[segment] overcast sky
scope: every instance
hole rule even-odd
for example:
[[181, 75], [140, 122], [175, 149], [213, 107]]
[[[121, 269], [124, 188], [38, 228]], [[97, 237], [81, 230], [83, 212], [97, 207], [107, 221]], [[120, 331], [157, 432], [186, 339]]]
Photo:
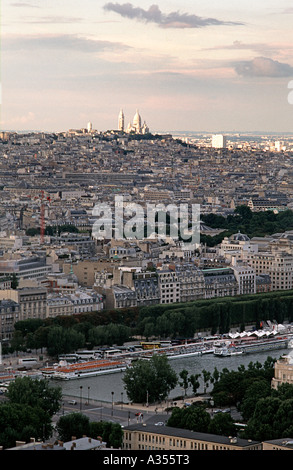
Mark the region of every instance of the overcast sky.
[[293, 80], [293, 5], [291, 0], [141, 0], [110, 2], [99, 0], [2, 0], [1, 36], [2, 62], [1, 80], [2, 84], [1, 129], [58, 131], [86, 127], [90, 120], [96, 130], [116, 129], [120, 109], [124, 109], [126, 124], [132, 120], [137, 108], [152, 132], [197, 131], [221, 132], [238, 131], [293, 132], [293, 105], [288, 103], [288, 83]]

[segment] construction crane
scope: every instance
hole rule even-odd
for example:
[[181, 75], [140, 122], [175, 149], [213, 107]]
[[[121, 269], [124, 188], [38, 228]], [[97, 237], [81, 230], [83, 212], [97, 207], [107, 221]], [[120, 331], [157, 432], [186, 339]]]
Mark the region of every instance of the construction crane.
[[42, 189], [41, 193], [41, 197], [40, 216], [40, 241], [42, 245], [44, 243], [45, 227], [45, 212], [43, 198], [44, 200], [44, 192]]

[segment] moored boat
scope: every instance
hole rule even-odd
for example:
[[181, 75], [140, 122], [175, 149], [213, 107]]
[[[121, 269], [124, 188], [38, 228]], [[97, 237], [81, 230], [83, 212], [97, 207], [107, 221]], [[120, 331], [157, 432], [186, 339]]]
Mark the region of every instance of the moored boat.
[[214, 351], [214, 355], [223, 357], [241, 354], [245, 354], [257, 352], [274, 350], [279, 349], [284, 349], [288, 348], [289, 340], [287, 337], [275, 337], [271, 339], [269, 338], [259, 339], [261, 338], [251, 338], [246, 340], [234, 341], [233, 343], [229, 343], [215, 344]]
[[77, 379], [85, 377], [94, 376], [102, 374], [108, 374], [117, 372], [121, 372], [127, 368], [127, 361], [114, 361], [98, 360], [96, 361], [89, 361], [73, 364], [64, 364], [63, 360], [62, 363], [52, 367], [47, 367], [41, 370], [43, 377], [50, 378], [54, 380], [64, 380]]

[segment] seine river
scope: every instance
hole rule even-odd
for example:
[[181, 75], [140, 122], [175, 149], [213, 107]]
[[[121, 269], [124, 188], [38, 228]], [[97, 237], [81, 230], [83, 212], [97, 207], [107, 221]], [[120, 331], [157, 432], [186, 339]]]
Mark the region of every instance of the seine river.
[[[114, 392], [113, 398], [114, 402], [121, 401], [127, 402], [128, 400], [122, 379], [123, 377], [123, 371], [111, 374], [93, 377], [63, 381], [51, 381], [56, 385], [62, 386], [63, 396], [70, 396], [85, 400], [87, 399], [108, 402], [112, 402], [112, 392]], [[250, 362], [259, 362], [263, 364], [268, 356], [278, 359], [285, 354], [293, 356], [293, 349], [281, 349], [281, 350], [262, 352], [236, 356], [226, 357], [216, 357], [212, 354], [207, 354], [200, 356], [187, 357], [170, 360], [170, 365], [178, 375], [184, 368], [191, 374], [201, 374], [202, 370], [213, 372], [215, 368], [220, 372], [225, 368], [229, 370], [237, 370], [240, 365], [247, 367]], [[171, 391], [169, 398], [177, 397], [182, 395], [182, 389], [179, 385]], [[198, 392], [203, 392], [203, 383], [200, 378], [201, 384]], [[187, 393], [192, 393], [190, 388]]]

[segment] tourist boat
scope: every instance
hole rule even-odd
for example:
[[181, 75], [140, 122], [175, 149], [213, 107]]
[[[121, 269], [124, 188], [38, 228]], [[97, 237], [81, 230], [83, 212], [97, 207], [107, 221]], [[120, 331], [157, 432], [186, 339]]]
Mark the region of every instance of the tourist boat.
[[280, 349], [284, 349], [288, 348], [289, 342], [288, 337], [277, 336], [273, 338], [248, 338], [232, 342], [234, 343], [226, 342], [222, 343], [214, 344], [214, 355], [224, 357], [241, 354], [245, 354], [257, 352], [267, 351]]
[[96, 361], [89, 361], [72, 364], [68, 364], [63, 361], [56, 365], [52, 367], [46, 367], [41, 370], [43, 377], [49, 378], [55, 380], [63, 380], [78, 379], [86, 377], [95, 376], [103, 374], [107, 374], [119, 372], [126, 370], [128, 365], [126, 361], [102, 360], [98, 360]]
[[244, 354], [244, 352], [242, 349], [238, 349], [232, 346], [228, 345], [224, 345], [222, 346], [215, 346], [214, 351], [214, 355], [220, 357], [229, 357], [231, 356]]

